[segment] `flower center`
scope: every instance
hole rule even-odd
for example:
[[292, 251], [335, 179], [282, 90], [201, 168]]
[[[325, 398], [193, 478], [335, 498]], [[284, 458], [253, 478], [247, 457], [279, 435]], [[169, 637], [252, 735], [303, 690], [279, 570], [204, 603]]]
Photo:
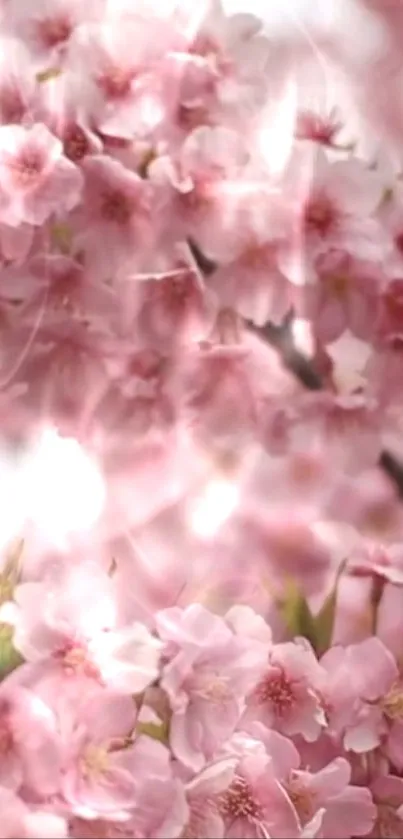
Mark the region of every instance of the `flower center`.
[[65, 17], [60, 17], [56, 18], [51, 18], [40, 21], [38, 25], [38, 31], [39, 37], [45, 47], [50, 48], [55, 47], [63, 43], [69, 39], [73, 28], [71, 22]]
[[324, 119], [310, 112], [301, 112], [298, 116], [297, 120], [296, 135], [298, 139], [308, 139], [328, 146], [334, 144], [335, 136], [339, 132], [340, 125], [331, 121], [331, 119]]
[[116, 190], [112, 190], [104, 193], [102, 200], [102, 215], [105, 220], [113, 222], [119, 225], [124, 225], [128, 223], [132, 215], [132, 208], [128, 199], [121, 191]]
[[228, 789], [220, 799], [220, 809], [221, 813], [224, 817], [237, 818], [244, 818], [259, 819], [261, 816], [261, 809], [254, 797], [251, 788], [245, 779], [241, 776], [236, 776]]
[[197, 679], [192, 683], [192, 694], [202, 699], [205, 699], [212, 702], [220, 704], [228, 700], [230, 696], [230, 693], [228, 685], [225, 679], [217, 674], [208, 673], [195, 678]]
[[305, 223], [309, 231], [315, 232], [322, 237], [327, 236], [334, 225], [335, 219], [335, 213], [334, 208], [329, 200], [324, 196], [311, 199], [307, 204], [305, 208]]
[[107, 747], [90, 744], [85, 749], [81, 762], [81, 767], [84, 777], [93, 779], [97, 779], [103, 776], [107, 772], [109, 763], [109, 757]]
[[403, 688], [401, 684], [395, 684], [391, 689], [382, 702], [382, 707], [385, 714], [390, 720], [403, 720]]
[[10, 164], [10, 168], [12, 173], [15, 186], [26, 188], [32, 186], [37, 182], [38, 178], [42, 171], [44, 163], [43, 157], [39, 151], [35, 149], [24, 149]]
[[255, 698], [259, 704], [270, 703], [276, 716], [281, 717], [285, 715], [292, 709], [295, 704], [295, 694], [291, 683], [282, 670], [273, 668], [262, 680], [257, 687], [254, 694]]
[[296, 778], [291, 780], [287, 787], [287, 793], [302, 823], [305, 824], [312, 818], [316, 810], [315, 801], [315, 796], [302, 784]]
[[79, 126], [75, 124], [68, 126], [64, 135], [64, 153], [72, 161], [77, 162], [83, 159], [89, 151], [89, 144], [84, 132]]
[[267, 269], [268, 260], [267, 259], [267, 249], [261, 245], [255, 244], [251, 244], [244, 252], [241, 258], [242, 264], [247, 268], [254, 270]]
[[343, 298], [347, 292], [349, 285], [349, 281], [347, 276], [341, 275], [332, 275], [328, 280], [329, 286], [331, 291], [335, 297], [339, 298]]
[[124, 98], [130, 93], [133, 76], [133, 71], [125, 70], [116, 66], [110, 66], [97, 80], [97, 84], [107, 98], [114, 100]]
[[75, 641], [69, 641], [61, 649], [57, 650], [54, 656], [57, 660], [61, 662], [64, 670], [67, 675], [79, 674], [80, 673], [90, 678], [94, 678], [99, 679], [99, 672], [97, 668], [90, 659], [85, 645]]

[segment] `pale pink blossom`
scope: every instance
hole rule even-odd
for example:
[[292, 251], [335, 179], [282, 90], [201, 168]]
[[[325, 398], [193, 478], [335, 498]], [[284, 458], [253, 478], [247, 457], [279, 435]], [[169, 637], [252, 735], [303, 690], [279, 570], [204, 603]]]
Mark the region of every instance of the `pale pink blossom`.
[[178, 265], [158, 276], [128, 278], [122, 289], [122, 294], [127, 288], [128, 308], [133, 309], [130, 327], [135, 329], [139, 344], [146, 347], [153, 347], [161, 352], [201, 341], [208, 337], [213, 327], [217, 306], [214, 296], [206, 287], [199, 272], [184, 261], [178, 260]]
[[394, 764], [401, 766], [401, 744], [403, 735], [402, 690], [398, 667], [392, 654], [378, 638], [372, 637], [360, 643], [343, 648], [333, 646], [321, 660], [327, 672], [327, 696], [330, 729], [342, 737], [345, 748], [360, 753], [364, 753], [382, 744], [388, 756]]
[[356, 259], [344, 250], [335, 248], [328, 250], [317, 258], [314, 264], [316, 279], [314, 283], [304, 286], [300, 295], [295, 295], [296, 310], [300, 316], [312, 321], [317, 339], [326, 344], [334, 342], [348, 329], [359, 339], [368, 341], [373, 338], [381, 302], [381, 295], [385, 286], [385, 275], [378, 264]]
[[[281, 323], [291, 307], [293, 295], [291, 286], [277, 264], [276, 246], [271, 242], [265, 242], [261, 243], [252, 241], [234, 261], [219, 267], [210, 280], [211, 285], [224, 308], [232, 308], [244, 317], [259, 326], [263, 326], [269, 321], [276, 323]], [[253, 194], [249, 200], [254, 201]]]
[[7, 25], [13, 34], [27, 44], [38, 67], [43, 67], [47, 70], [58, 66], [62, 60], [67, 49], [69, 41], [77, 27], [86, 21], [97, 19], [104, 9], [104, 0], [91, 0], [85, 8], [80, 4], [79, 0], [39, 0], [34, 8], [29, 8], [20, 0], [16, 0], [11, 5], [10, 13], [7, 20]]
[[23, 123], [32, 120], [38, 106], [38, 85], [32, 70], [29, 53], [21, 40], [11, 37], [3, 37], [1, 41], [0, 56], [0, 123], [6, 125]]
[[95, 133], [85, 108], [81, 106], [80, 97], [82, 80], [67, 73], [62, 73], [51, 78], [43, 85], [40, 111], [42, 119], [58, 139], [62, 142], [64, 155], [78, 166], [86, 156], [92, 154], [97, 155], [102, 153], [104, 145], [99, 135]]
[[[38, 319], [38, 312], [45, 307], [47, 324], [52, 323], [52, 317], [58, 322], [60, 318], [68, 316], [81, 321], [85, 321], [102, 328], [109, 333], [108, 325], [116, 307], [116, 298], [113, 290], [94, 281], [87, 273], [84, 266], [74, 258], [61, 254], [34, 256], [32, 260], [26, 262], [24, 269], [10, 276], [9, 289], [10, 296], [24, 300], [24, 316], [36, 323]], [[6, 283], [4, 293], [8, 291]]]
[[189, 810], [188, 820], [183, 834], [191, 833], [197, 839], [221, 839], [224, 835], [224, 823], [220, 809], [220, 801], [233, 780], [237, 760], [229, 757], [220, 759], [208, 766], [187, 783], [186, 788], [187, 803]]
[[75, 215], [73, 229], [77, 231], [76, 246], [84, 251], [86, 263], [95, 276], [110, 281], [117, 271], [121, 272], [125, 275], [135, 273], [133, 266], [143, 253], [148, 254], [155, 244], [155, 225], [152, 220], [153, 190], [150, 184], [128, 169], [118, 161], [101, 155], [95, 155], [84, 158], [81, 169], [84, 175], [84, 185], [82, 206]]
[[301, 248], [303, 256], [306, 248], [310, 258], [327, 251], [329, 247], [346, 249], [357, 257], [379, 256], [385, 252], [386, 244], [382, 237], [380, 228], [374, 216], [382, 197], [382, 180], [358, 159], [352, 158], [330, 162], [321, 148], [316, 148], [309, 157], [304, 152], [297, 151], [291, 162], [285, 177], [285, 189], [290, 192], [290, 202], [295, 202], [296, 232], [295, 248]]
[[247, 719], [255, 718], [261, 721], [269, 728], [274, 728], [281, 732], [290, 736], [300, 734], [308, 741], [316, 740], [326, 725], [326, 721], [323, 691], [325, 684], [325, 673], [308, 642], [302, 639], [293, 642], [273, 645], [269, 653], [266, 669], [249, 696], [247, 706]]
[[[157, 677], [161, 645], [140, 622], [120, 625], [117, 604], [114, 597], [113, 584], [108, 574], [95, 564], [88, 563], [63, 573], [59, 579], [21, 584], [15, 591], [15, 609], [10, 617], [15, 627], [14, 644], [29, 662], [44, 664], [58, 678], [70, 679], [79, 677], [109, 684], [114, 689], [129, 693], [139, 693]], [[38, 599], [42, 604], [41, 612], [37, 610]]]
[[[59, 428], [69, 436], [80, 436], [87, 417], [105, 391], [108, 380], [106, 365], [106, 358], [111, 349], [108, 335], [97, 330], [90, 330], [84, 320], [65, 319], [62, 308], [57, 312], [50, 310], [49, 323], [46, 318], [46, 308], [47, 296], [45, 287], [42, 302], [27, 312], [27, 321], [24, 325], [24, 331], [17, 347], [13, 349], [10, 366], [19, 384], [29, 385], [26, 396], [27, 405], [48, 425], [50, 417], [59, 424]], [[33, 341], [32, 352], [21, 351], [21, 347], [30, 347]], [[28, 282], [27, 277], [22, 277], [23, 284]]]
[[0, 216], [2, 221], [14, 227], [22, 223], [41, 225], [53, 214], [59, 215], [72, 209], [79, 201], [82, 188], [82, 176], [77, 167], [64, 157], [61, 143], [43, 124], [39, 123], [27, 128], [17, 125], [0, 126]]
[[220, 799], [220, 811], [225, 827], [224, 837], [243, 839], [260, 839], [263, 837], [300, 835], [300, 826], [296, 811], [283, 787], [272, 774], [270, 770], [270, 758], [266, 755], [258, 753], [248, 753], [247, 748], [236, 768], [234, 779]]
[[67, 839], [68, 833], [66, 820], [60, 815], [49, 810], [27, 805], [24, 801], [8, 789], [0, 788], [0, 803], [2, 816], [0, 828], [0, 839], [9, 839], [15, 835], [23, 839]]
[[19, 686], [9, 686], [5, 682], [0, 693], [0, 742], [1, 764], [1, 783], [3, 787], [18, 790], [23, 786], [35, 793], [45, 797], [57, 793], [60, 781], [61, 761], [60, 741], [54, 715], [49, 707], [32, 691]]
[[182, 103], [192, 109], [206, 102], [209, 110], [216, 110], [221, 116], [232, 112], [249, 114], [264, 102], [264, 97], [267, 92], [267, 82], [265, 72], [270, 54], [270, 44], [268, 38], [262, 33], [262, 23], [254, 14], [244, 13], [226, 15], [221, 2], [217, 0], [207, 4], [207, 10], [188, 46], [189, 59], [184, 68], [180, 94]]
[[115, 818], [133, 806], [136, 800], [136, 765], [135, 746], [127, 744], [134, 734], [136, 719], [136, 706], [131, 696], [123, 696], [106, 691], [88, 695], [77, 708], [69, 706], [65, 707], [61, 700], [60, 725], [65, 746], [65, 754], [61, 789], [64, 797], [75, 814], [90, 818], [102, 816]]
[[369, 790], [362, 787], [350, 785], [351, 769], [347, 759], [338, 758], [316, 773], [295, 768], [286, 785], [287, 792], [297, 812], [303, 827], [320, 812], [321, 827], [319, 834], [324, 839], [348, 839], [352, 836], [366, 836], [375, 822], [376, 810]]
[[176, 236], [192, 236], [206, 255], [216, 259], [227, 252], [228, 245], [234, 238], [235, 210], [237, 206], [237, 187], [248, 159], [247, 148], [238, 133], [225, 127], [210, 128], [204, 125], [193, 131], [186, 139], [176, 159], [165, 156], [159, 157], [150, 167], [150, 178], [156, 183], [168, 190], [166, 200], [171, 216], [170, 225]]
[[154, 132], [166, 118], [166, 112], [170, 110], [170, 103], [178, 84], [178, 74], [180, 66], [176, 66], [175, 49], [183, 49], [184, 38], [171, 24], [155, 16], [132, 13], [121, 23], [112, 17], [97, 24], [88, 24], [78, 28], [73, 39], [68, 57], [69, 71], [82, 82], [80, 100], [96, 127], [105, 135], [130, 140], [134, 135], [142, 137]]
[[193, 605], [185, 609], [174, 608], [160, 612], [157, 617], [157, 626], [160, 638], [165, 642], [167, 662], [163, 670], [161, 684], [168, 695], [173, 713], [170, 729], [170, 743], [176, 757], [187, 766], [197, 771], [216, 755], [218, 749], [233, 732], [245, 707], [245, 698], [258, 674], [264, 665], [265, 645], [259, 642], [245, 643], [241, 637], [233, 634], [223, 619], [210, 612], [202, 606]]

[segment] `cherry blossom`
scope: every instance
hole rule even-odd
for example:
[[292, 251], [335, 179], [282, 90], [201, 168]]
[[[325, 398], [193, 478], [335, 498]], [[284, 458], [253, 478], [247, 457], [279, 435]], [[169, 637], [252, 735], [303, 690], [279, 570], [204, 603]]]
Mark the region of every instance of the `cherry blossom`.
[[403, 565], [402, 328], [403, 252], [401, 11], [386, 0], [338, 0], [336, 5], [259, 4], [179, 0], [36, 0], [0, 0], [0, 837], [84, 839], [317, 839], [403, 836]]
[[0, 127], [0, 187], [1, 193], [0, 204], [1, 220], [16, 228], [21, 222], [40, 226], [54, 213], [59, 215], [70, 210], [78, 203], [82, 186], [82, 178], [77, 168], [63, 156], [61, 144], [42, 123], [26, 129], [21, 126], [4, 125]]

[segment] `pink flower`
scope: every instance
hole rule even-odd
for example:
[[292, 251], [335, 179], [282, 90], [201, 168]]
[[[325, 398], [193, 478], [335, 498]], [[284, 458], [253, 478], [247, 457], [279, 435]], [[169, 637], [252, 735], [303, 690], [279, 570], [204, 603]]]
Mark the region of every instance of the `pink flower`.
[[[188, 807], [183, 783], [173, 777], [167, 767], [165, 772], [159, 771], [152, 765], [150, 760], [154, 747], [160, 745], [151, 743], [149, 738], [143, 738], [149, 741], [144, 743], [144, 758], [138, 761], [138, 776], [141, 778], [137, 792], [137, 802], [133, 816], [128, 823], [127, 829], [132, 832], [128, 835], [144, 839], [175, 839], [182, 834], [188, 815]], [[147, 760], [147, 751], [152, 753]]]
[[317, 339], [325, 344], [334, 342], [348, 329], [361, 340], [370, 340], [374, 335], [377, 316], [380, 306], [382, 292], [385, 285], [385, 275], [377, 264], [354, 258], [345, 250], [335, 248], [319, 255], [314, 264], [316, 279], [314, 284], [304, 286], [300, 295], [295, 295], [296, 308], [300, 316], [312, 320]]
[[274, 728], [289, 736], [300, 734], [308, 741], [316, 740], [326, 725], [323, 694], [325, 682], [325, 673], [316, 658], [310, 645], [303, 638], [293, 642], [274, 645], [270, 651], [266, 671], [248, 697], [246, 719], [259, 719], [269, 728]]
[[0, 779], [3, 787], [18, 790], [23, 786], [32, 792], [46, 797], [58, 791], [60, 780], [61, 758], [60, 745], [55, 718], [49, 707], [33, 692], [18, 686], [8, 686], [6, 681], [0, 690], [0, 743], [1, 765]]
[[[137, 623], [120, 626], [112, 583], [109, 576], [94, 564], [88, 563], [71, 569], [61, 576], [59, 580], [23, 584], [16, 589], [15, 596], [16, 607], [12, 618], [15, 627], [14, 644], [29, 662], [44, 664], [59, 679], [61, 674], [67, 680], [74, 676], [106, 683], [116, 690], [129, 693], [139, 693], [157, 677], [161, 644], [149, 632], [144, 625]], [[38, 613], [38, 599], [42, 604], [42, 610]]]
[[5, 125], [18, 124], [29, 118], [34, 110], [38, 105], [38, 85], [33, 74], [29, 54], [24, 45], [19, 39], [10, 37], [2, 37], [0, 48], [0, 122]]
[[178, 258], [172, 269], [155, 276], [129, 278], [123, 286], [122, 293], [127, 287], [128, 310], [135, 308], [133, 315], [130, 319], [130, 329], [134, 327], [140, 344], [147, 347], [153, 347], [160, 352], [190, 343], [195, 343], [207, 338], [213, 326], [216, 313], [216, 302], [214, 296], [206, 287], [198, 269], [188, 259], [186, 254], [182, 259]]
[[112, 290], [95, 282], [87, 273], [82, 264], [69, 256], [54, 254], [37, 256], [25, 264], [24, 269], [10, 277], [10, 295], [17, 296], [25, 301], [24, 315], [36, 324], [39, 312], [45, 304], [47, 324], [51, 324], [53, 316], [56, 322], [68, 315], [77, 320], [90, 322], [96, 326], [102, 327], [109, 332], [108, 326], [115, 307], [115, 296]]
[[319, 813], [321, 827], [318, 835], [324, 839], [348, 839], [352, 836], [366, 836], [373, 826], [376, 815], [376, 810], [370, 791], [366, 788], [350, 785], [351, 767], [345, 758], [337, 758], [315, 774], [311, 772], [297, 769], [293, 770], [286, 786], [287, 792], [304, 827]]
[[325, 457], [333, 458], [339, 469], [348, 472], [361, 472], [363, 468], [368, 468], [376, 465], [381, 454], [383, 440], [382, 435], [383, 424], [379, 408], [375, 400], [360, 394], [339, 395], [325, 391], [318, 394], [305, 394], [295, 401], [294, 420], [290, 425], [289, 436], [289, 456], [303, 454], [307, 457], [310, 452], [313, 457], [324, 453]]
[[328, 708], [330, 730], [342, 737], [345, 749], [364, 754], [382, 744], [388, 756], [396, 766], [402, 767], [401, 746], [403, 735], [403, 691], [397, 666], [391, 653], [378, 638], [372, 637], [358, 644], [352, 645], [346, 648], [334, 647], [323, 656], [322, 663], [328, 673], [326, 697]]
[[346, 250], [358, 257], [367, 258], [373, 256], [377, 257], [385, 252], [385, 241], [382, 237], [380, 225], [375, 221], [374, 215], [382, 197], [382, 181], [358, 159], [352, 158], [330, 162], [321, 148], [316, 147], [308, 158], [305, 151], [298, 150], [292, 158], [285, 182], [286, 195], [290, 189], [290, 200], [295, 207], [295, 194], [297, 189], [296, 222], [296, 235], [295, 248], [302, 248], [302, 255], [308, 248], [308, 261], [331, 248]]
[[188, 820], [184, 833], [189, 833], [197, 839], [222, 839], [224, 835], [224, 822], [220, 810], [220, 799], [227, 790], [233, 780], [236, 763], [236, 759], [229, 757], [220, 759], [208, 766], [187, 783], [186, 788], [187, 802], [189, 810]]
[[255, 16], [249, 13], [230, 15], [226, 15], [220, 2], [207, 3], [207, 13], [202, 18], [188, 47], [190, 61], [185, 66], [181, 87], [181, 102], [193, 109], [200, 103], [206, 103], [208, 110], [216, 111], [221, 117], [235, 111], [237, 115], [250, 112], [251, 108], [257, 108], [262, 101], [267, 89], [265, 71], [270, 53], [270, 45], [268, 39], [262, 34], [262, 22]]
[[2, 816], [0, 828], [0, 839], [8, 839], [13, 836], [18, 836], [24, 839], [67, 839], [68, 834], [67, 825], [65, 819], [49, 810], [28, 806], [24, 801], [8, 789], [0, 788], [0, 804]]
[[[215, 345], [210, 349], [194, 349], [186, 355], [182, 366], [175, 370], [176, 387], [179, 397], [182, 416], [191, 429], [197, 440], [214, 446], [231, 441], [232, 447], [235, 440], [244, 441], [250, 438], [252, 431], [256, 434], [257, 412], [257, 392], [252, 376], [262, 374], [259, 359], [255, 360], [245, 345], [235, 346], [225, 346]], [[267, 381], [259, 378], [263, 388]]]
[[84, 249], [86, 263], [96, 276], [109, 280], [117, 270], [125, 276], [136, 271], [133, 267], [134, 253], [137, 258], [144, 253], [150, 253], [155, 241], [151, 212], [152, 207], [153, 191], [149, 184], [116, 160], [99, 155], [84, 158], [82, 169], [85, 177], [82, 208], [75, 215], [74, 223], [77, 230], [76, 247]]
[[238, 133], [225, 127], [210, 128], [203, 126], [194, 130], [185, 140], [176, 160], [165, 156], [158, 158], [150, 167], [149, 172], [151, 180], [167, 190], [167, 204], [171, 211], [170, 228], [178, 238], [192, 237], [207, 256], [215, 260], [227, 252], [229, 243], [233, 242], [234, 236], [235, 210], [237, 203], [237, 185], [248, 159], [247, 149]]
[[264, 664], [265, 647], [260, 641], [245, 643], [239, 635], [234, 635], [223, 619], [214, 615], [202, 606], [193, 605], [183, 610], [178, 608], [168, 609], [159, 613], [156, 620], [160, 638], [166, 643], [166, 656], [168, 660], [163, 670], [161, 684], [168, 695], [173, 713], [170, 729], [170, 743], [175, 756], [188, 767], [196, 771], [202, 769], [205, 763], [214, 758], [219, 748], [232, 734], [240, 718], [245, 705], [245, 697]]
[[[18, 384], [27, 386], [24, 404], [48, 425], [50, 417], [52, 423], [57, 423], [60, 431], [70, 437], [81, 437], [85, 420], [105, 390], [107, 379], [105, 360], [110, 347], [108, 339], [98, 331], [89, 329], [84, 321], [67, 320], [62, 316], [63, 310], [49, 318], [49, 323], [39, 328], [41, 319], [45, 317], [46, 310], [45, 305], [46, 297], [44, 293], [42, 305], [36, 309], [37, 319], [33, 310], [26, 310], [26, 323], [22, 322], [23, 329], [16, 348], [12, 347], [10, 367]], [[26, 276], [22, 285], [29, 283]], [[31, 353], [26, 353], [26, 347], [30, 347]]]
[[[101, 816], [112, 818], [134, 805], [136, 798], [136, 763], [135, 746], [126, 744], [133, 736], [136, 720], [136, 710], [133, 698], [105, 691], [89, 695], [77, 709], [61, 706], [61, 718], [60, 723], [65, 743], [65, 760], [61, 790], [64, 797], [75, 814], [90, 818]], [[147, 771], [145, 764], [140, 771]]]
[[[271, 242], [260, 243], [251, 241], [249, 245], [245, 247], [236, 259], [218, 268], [210, 280], [212, 286], [224, 308], [232, 308], [245, 318], [262, 327], [269, 321], [276, 323], [281, 323], [290, 308], [292, 300], [291, 286], [279, 268], [276, 257], [276, 246]], [[254, 200], [252, 194], [250, 200]]]
[[225, 826], [224, 836], [230, 839], [259, 839], [272, 836], [299, 836], [300, 826], [296, 812], [286, 792], [270, 771], [270, 758], [266, 755], [258, 753], [248, 753], [247, 748], [236, 767], [234, 780], [220, 797], [219, 810]]
[[64, 157], [61, 143], [48, 130], [45, 125], [38, 123], [29, 128], [18, 126], [0, 126], [0, 220], [12, 226], [17, 226], [22, 222], [35, 225], [41, 225], [53, 214], [60, 214], [70, 210], [79, 202], [82, 186], [82, 176], [78, 169]]
[[175, 48], [183, 49], [185, 39], [170, 22], [159, 19], [157, 15], [134, 14], [132, 10], [124, 21], [111, 15], [100, 23], [80, 26], [75, 33], [68, 56], [68, 68], [81, 82], [81, 94], [79, 99], [92, 124], [105, 135], [130, 140], [135, 136], [144, 137], [160, 128], [161, 123], [165, 124], [166, 115], [170, 110], [170, 103], [178, 82], [178, 72], [175, 68]]
[[41, 103], [41, 118], [62, 142], [64, 155], [76, 165], [80, 165], [83, 159], [90, 154], [99, 155], [103, 150], [103, 143], [100, 137], [93, 130], [85, 110], [81, 107], [80, 98], [82, 80], [64, 72], [47, 81], [42, 92]]
[[13, 33], [28, 45], [35, 61], [47, 70], [49, 66], [57, 65], [63, 57], [69, 41], [77, 26], [87, 20], [98, 17], [103, 9], [103, 0], [90, 0], [85, 10], [78, 0], [39, 0], [35, 8], [28, 9], [21, 0], [15, 0], [12, 5], [7, 23]]

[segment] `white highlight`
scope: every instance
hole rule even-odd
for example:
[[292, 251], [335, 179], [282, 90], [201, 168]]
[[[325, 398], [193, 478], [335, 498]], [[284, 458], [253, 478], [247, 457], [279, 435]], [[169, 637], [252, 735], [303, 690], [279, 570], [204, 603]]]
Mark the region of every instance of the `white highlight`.
[[49, 541], [61, 547], [65, 546], [68, 536], [74, 533], [89, 531], [96, 523], [101, 514], [105, 501], [105, 485], [100, 473], [95, 465], [76, 440], [60, 437], [54, 429], [46, 429], [22, 466], [20, 477], [21, 488], [27, 515]]
[[313, 357], [315, 350], [315, 343], [311, 325], [307, 320], [295, 318], [292, 323], [291, 330], [294, 341], [295, 348], [309, 358]]
[[54, 429], [48, 428], [40, 436], [24, 457], [16, 462], [6, 451], [0, 452], [0, 502], [1, 512], [0, 535], [0, 551], [14, 540], [23, 536], [25, 525], [31, 523], [37, 529], [39, 537], [59, 549], [67, 549], [69, 538], [75, 534], [89, 532], [96, 524], [103, 511], [106, 498], [105, 482], [97, 466], [75, 439], [61, 438]]
[[12, 542], [20, 536], [24, 525], [25, 515], [25, 511], [21, 502], [20, 482], [18, 473], [10, 457], [6, 452], [2, 451], [0, 455], [0, 507], [1, 511], [0, 528], [0, 551], [2, 551]]
[[258, 151], [267, 166], [272, 177], [279, 177], [284, 171], [291, 155], [294, 141], [294, 133], [298, 106], [297, 87], [295, 80], [290, 76], [287, 80], [284, 92], [275, 107], [270, 108], [264, 117], [264, 122], [257, 136]]
[[237, 485], [226, 479], [221, 478], [210, 481], [204, 490], [190, 506], [188, 523], [190, 528], [194, 534], [199, 537], [208, 539], [214, 537], [220, 528], [230, 517], [236, 509], [239, 499], [239, 489]]

